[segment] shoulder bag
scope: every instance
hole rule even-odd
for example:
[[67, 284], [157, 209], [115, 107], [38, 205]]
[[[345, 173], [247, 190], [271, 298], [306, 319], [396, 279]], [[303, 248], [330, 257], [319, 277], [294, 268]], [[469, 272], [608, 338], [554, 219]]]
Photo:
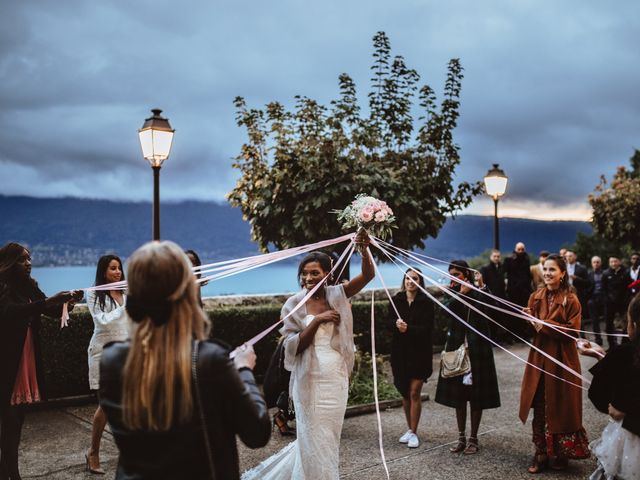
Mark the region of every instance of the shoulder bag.
[[[465, 339], [458, 349], [448, 352], [443, 350], [441, 354], [441, 368], [440, 375], [444, 378], [451, 378], [467, 374], [471, 371], [471, 367], [466, 337], [465, 333]], [[470, 309], [467, 315], [467, 324], [470, 316]]]

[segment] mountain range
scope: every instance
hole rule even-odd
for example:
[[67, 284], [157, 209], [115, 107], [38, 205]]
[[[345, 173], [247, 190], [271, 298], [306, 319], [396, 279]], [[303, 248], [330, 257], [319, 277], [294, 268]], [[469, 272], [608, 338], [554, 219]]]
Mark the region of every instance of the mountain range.
[[[56, 265], [94, 265], [100, 255], [114, 252], [126, 258], [139, 246], [151, 238], [152, 207], [149, 202], [121, 202], [73, 198], [39, 198], [23, 196], [0, 196], [0, 245], [13, 240], [31, 248], [35, 266]], [[250, 224], [243, 220], [241, 212], [225, 203], [196, 201], [161, 204], [161, 238], [175, 241], [185, 248], [195, 249], [204, 261], [210, 261], [237, 258], [258, 253], [256, 244], [250, 241]], [[460, 215], [448, 220], [436, 239], [427, 239], [425, 253], [438, 259], [467, 258], [475, 256], [493, 246], [493, 217], [466, 215]], [[536, 254], [543, 249], [557, 251], [561, 246], [573, 243], [578, 232], [591, 233], [590, 223], [573, 221], [544, 221], [503, 217], [500, 221], [501, 244], [503, 252], [511, 250], [516, 242], [524, 241], [528, 251]]]

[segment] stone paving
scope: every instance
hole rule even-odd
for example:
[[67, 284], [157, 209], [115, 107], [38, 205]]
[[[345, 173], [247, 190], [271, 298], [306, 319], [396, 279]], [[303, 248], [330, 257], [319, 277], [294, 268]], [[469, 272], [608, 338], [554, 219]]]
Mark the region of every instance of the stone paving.
[[[481, 450], [478, 454], [469, 456], [449, 453], [448, 447], [456, 441], [457, 433], [454, 410], [429, 401], [423, 403], [423, 414], [418, 432], [422, 442], [419, 448], [409, 449], [396, 440], [406, 429], [403, 412], [398, 408], [382, 411], [383, 443], [391, 478], [395, 480], [412, 479], [469, 479], [586, 479], [595, 467], [595, 460], [571, 461], [568, 471], [560, 472], [548, 471], [541, 475], [532, 475], [525, 472], [531, 458], [530, 424], [522, 425], [517, 416], [521, 380], [524, 367], [521, 362], [506, 352], [496, 350], [495, 354], [501, 392], [502, 408], [485, 411], [481, 427], [480, 442]], [[110, 434], [105, 432], [102, 447], [102, 464], [107, 472], [106, 477], [97, 477], [84, 472], [84, 453], [88, 447], [90, 434], [90, 421], [96, 405], [35, 412], [28, 415], [23, 435], [21, 462], [23, 478], [70, 479], [113, 478], [117, 459], [117, 450]], [[341, 478], [370, 480], [387, 478], [381, 463], [375, 413], [346, 419], [342, 436], [340, 458]], [[266, 448], [251, 450], [239, 444], [241, 469], [250, 468], [278, 450], [290, 440], [284, 439], [275, 432]], [[595, 439], [607, 423], [608, 418], [594, 409], [584, 394], [583, 398], [584, 410], [584, 425], [591, 439]], [[423, 391], [434, 398], [436, 380], [427, 383]], [[519, 346], [510, 349], [511, 353], [526, 358], [527, 348]], [[594, 363], [594, 359], [581, 358], [585, 371]]]

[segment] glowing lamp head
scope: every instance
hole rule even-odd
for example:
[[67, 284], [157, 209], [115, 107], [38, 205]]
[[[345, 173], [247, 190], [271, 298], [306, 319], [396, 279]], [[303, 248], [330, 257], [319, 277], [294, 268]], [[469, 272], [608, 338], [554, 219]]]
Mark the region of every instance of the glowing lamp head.
[[493, 168], [489, 170], [484, 178], [485, 189], [487, 194], [493, 198], [496, 199], [504, 195], [507, 185], [508, 179], [503, 170], [499, 168], [498, 164], [493, 164]]
[[164, 161], [168, 158], [171, 150], [173, 138], [175, 130], [171, 128], [168, 119], [161, 116], [162, 110], [158, 109], [152, 109], [153, 115], [145, 120], [145, 122], [139, 132], [139, 138], [144, 158], [149, 161], [152, 167], [160, 167]]

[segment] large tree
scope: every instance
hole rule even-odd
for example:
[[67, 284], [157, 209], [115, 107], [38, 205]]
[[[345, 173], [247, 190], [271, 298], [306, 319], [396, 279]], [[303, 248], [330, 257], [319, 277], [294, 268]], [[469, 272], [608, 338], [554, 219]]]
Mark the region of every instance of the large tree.
[[[405, 248], [424, 247], [423, 239], [437, 236], [447, 216], [468, 205], [481, 188], [480, 183], [454, 185], [455, 171], [460, 162], [459, 148], [454, 141], [453, 134], [459, 115], [462, 69], [459, 59], [450, 59], [442, 100], [438, 106], [434, 90], [428, 85], [419, 86], [420, 75], [406, 65], [402, 56], [392, 56], [389, 39], [383, 31], [372, 37], [374, 46], [371, 87], [368, 97], [368, 111], [364, 114], [359, 105], [354, 81], [347, 73], [339, 76], [339, 97], [327, 107], [306, 96], [297, 96], [294, 108], [290, 112], [280, 102], [271, 102], [263, 109], [249, 108], [242, 96], [235, 99], [237, 125], [246, 128], [248, 139], [233, 165], [242, 172], [236, 186], [228, 195], [230, 204], [240, 208], [251, 225], [252, 238], [264, 252], [271, 246], [285, 248], [334, 237], [344, 233], [331, 210], [345, 208], [358, 193], [367, 193], [387, 201], [395, 213], [398, 228], [393, 231], [393, 244]], [[418, 118], [414, 120], [414, 110], [418, 110]]]
[[630, 168], [619, 167], [609, 183], [603, 175], [594, 193], [589, 195], [589, 201], [593, 209], [593, 217], [592, 222], [595, 232], [606, 240], [618, 245], [628, 244], [635, 249], [640, 248], [640, 151], [636, 150], [630, 161]]

